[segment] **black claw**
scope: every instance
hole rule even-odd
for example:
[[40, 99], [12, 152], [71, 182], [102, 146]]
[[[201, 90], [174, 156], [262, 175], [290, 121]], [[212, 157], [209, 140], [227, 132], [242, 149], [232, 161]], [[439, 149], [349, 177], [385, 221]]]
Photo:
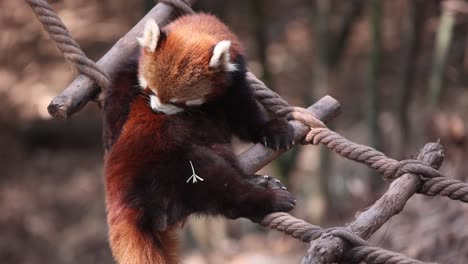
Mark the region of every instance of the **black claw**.
[[291, 144], [294, 140], [294, 136], [293, 129], [285, 119], [273, 119], [264, 126], [260, 131], [258, 137], [263, 144], [267, 147], [271, 148], [277, 151], [282, 150], [286, 150], [290, 148]]

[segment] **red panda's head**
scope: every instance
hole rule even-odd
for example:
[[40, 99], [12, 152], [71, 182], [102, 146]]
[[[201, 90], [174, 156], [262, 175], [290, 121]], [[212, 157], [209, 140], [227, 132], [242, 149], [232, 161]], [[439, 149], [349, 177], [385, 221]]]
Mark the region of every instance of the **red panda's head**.
[[148, 92], [150, 99], [150, 105], [153, 110], [168, 114], [172, 114], [182, 111], [185, 106], [191, 107], [201, 105], [222, 93], [229, 73], [235, 71], [237, 66], [232, 60], [239, 55], [240, 48], [236, 37], [216, 18], [206, 15], [197, 15], [180, 19], [170, 24], [162, 32], [155, 20], [148, 20], [143, 35], [138, 41], [142, 48], [139, 65], [139, 79], [141, 88]]

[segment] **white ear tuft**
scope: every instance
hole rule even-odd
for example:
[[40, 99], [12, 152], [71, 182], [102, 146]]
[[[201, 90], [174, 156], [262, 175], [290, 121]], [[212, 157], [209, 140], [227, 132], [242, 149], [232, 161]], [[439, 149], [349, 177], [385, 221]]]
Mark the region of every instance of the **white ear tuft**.
[[144, 30], [143, 36], [141, 37], [137, 37], [137, 39], [141, 47], [146, 48], [148, 51], [153, 52], [155, 51], [160, 37], [160, 29], [157, 23], [153, 19], [149, 19], [146, 23]]
[[221, 41], [214, 47], [213, 54], [210, 60], [209, 66], [212, 67], [223, 67], [225, 70], [230, 71], [235, 71], [236, 69], [236, 65], [232, 63], [231, 63], [230, 59], [229, 50], [231, 46], [231, 41], [227, 40], [222, 40], [224, 41]]

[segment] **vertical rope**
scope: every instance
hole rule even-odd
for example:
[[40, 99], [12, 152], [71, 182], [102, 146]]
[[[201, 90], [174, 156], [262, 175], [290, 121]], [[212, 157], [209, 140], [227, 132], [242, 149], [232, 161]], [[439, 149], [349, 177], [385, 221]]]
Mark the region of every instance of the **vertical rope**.
[[72, 37], [64, 24], [46, 0], [26, 0], [33, 10], [38, 20], [42, 23], [43, 27], [49, 34], [60, 50], [65, 58], [73, 64], [79, 72], [91, 78], [103, 89], [107, 88], [110, 83], [110, 79], [107, 73], [100, 69], [96, 63], [88, 58], [84, 52], [81, 49], [79, 45]]

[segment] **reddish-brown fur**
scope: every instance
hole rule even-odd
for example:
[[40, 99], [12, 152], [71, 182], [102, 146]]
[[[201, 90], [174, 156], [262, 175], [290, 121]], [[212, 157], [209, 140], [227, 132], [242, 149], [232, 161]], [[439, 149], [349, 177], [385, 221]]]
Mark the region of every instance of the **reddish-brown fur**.
[[166, 103], [173, 98], [177, 98], [183, 101], [193, 100], [202, 97], [211, 97], [224, 91], [212, 91], [213, 86], [220, 88], [225, 86], [226, 77], [224, 73], [215, 68], [209, 67], [209, 62], [212, 55], [213, 47], [219, 42], [223, 40], [231, 40], [230, 56], [232, 60], [236, 60], [243, 52], [240, 44], [237, 38], [226, 26], [213, 16], [205, 14], [199, 14], [195, 16], [187, 16], [182, 19], [178, 19], [166, 27], [166, 31], [171, 33], [161, 37], [163, 39], [158, 46], [157, 51], [153, 53], [143, 49], [143, 53], [140, 59], [139, 70], [142, 75], [146, 78], [149, 88], [158, 90], [158, 96], [162, 103]]
[[[109, 239], [115, 257], [118, 263], [125, 264], [129, 263], [142, 264], [165, 263], [169, 264], [177, 262], [176, 254], [177, 250], [177, 240], [175, 239], [176, 225], [163, 231], [154, 231], [150, 234], [142, 232], [138, 226], [141, 219], [141, 211], [129, 205], [128, 197], [124, 196], [132, 186], [134, 177], [148, 169], [144, 164], [159, 158], [157, 153], [141, 144], [152, 144], [162, 149], [172, 147], [170, 142], [166, 145], [164, 139], [158, 138], [159, 134], [154, 132], [159, 130], [167, 116], [163, 115], [154, 115], [143, 99], [138, 97], [131, 106], [128, 122], [123, 127], [119, 140], [113, 147], [112, 151], [106, 156], [106, 202], [108, 215]], [[148, 122], [146, 129], [137, 130], [144, 127], [135, 125], [136, 122]], [[152, 138], [154, 142], [142, 141], [134, 136]]]
[[108, 224], [110, 228], [109, 233], [109, 241], [112, 249], [114, 257], [118, 263], [152, 264], [157, 263], [162, 263], [166, 264], [178, 263], [176, 254], [178, 244], [176, 238], [176, 230], [177, 226], [173, 226], [163, 231], [156, 232], [149, 234], [142, 232], [135, 223], [139, 222], [139, 214], [138, 210], [129, 208], [122, 204], [121, 207], [117, 206], [108, 208], [109, 212], [109, 217]]
[[[245, 217], [257, 219], [271, 212], [291, 210], [294, 206], [294, 198], [272, 177], [258, 177], [246, 174], [239, 166], [230, 144], [231, 135], [235, 134], [245, 140], [257, 142], [263, 140], [271, 147], [287, 147], [293, 136], [291, 128], [285, 120], [277, 119], [270, 120], [259, 106], [245, 80], [245, 72], [238, 42], [234, 35], [216, 18], [205, 15], [192, 15], [175, 21], [163, 30], [164, 36], [152, 58], [143, 50], [140, 60], [140, 71], [146, 72], [149, 85], [158, 85], [158, 95], [165, 96], [167, 101], [175, 96], [187, 100], [201, 96], [209, 97], [211, 101], [201, 106], [171, 116], [154, 112], [148, 105], [147, 91], [137, 88], [136, 66], [125, 66], [107, 92], [104, 105], [105, 143], [107, 152], [105, 164], [106, 194], [110, 243], [114, 257], [119, 264], [177, 263], [176, 253], [177, 242], [174, 238], [176, 230], [188, 216], [195, 213], [221, 215], [231, 218]], [[209, 69], [208, 65], [215, 43], [225, 38], [232, 41], [231, 59], [239, 65], [238, 71], [228, 73], [220, 69]], [[186, 182], [192, 171], [189, 162], [193, 162], [196, 173], [205, 180], [194, 184]], [[216, 87], [215, 91], [209, 87]]]
[[164, 132], [163, 126], [167, 125], [166, 122], [173, 122], [168, 115], [155, 115], [143, 97], [137, 97], [131, 105], [128, 120], [122, 128], [118, 141], [114, 144], [106, 157], [106, 201], [108, 214], [109, 238], [114, 256], [118, 263], [127, 264], [131, 263], [142, 264], [158, 263], [167, 264], [177, 263], [176, 253], [178, 244], [175, 235], [178, 223], [172, 223], [165, 231], [151, 230], [149, 234], [144, 232], [145, 227], [140, 227], [143, 215], [142, 211], [134, 207], [128, 196], [128, 191], [132, 189], [136, 175], [142, 175], [151, 170], [152, 163], [163, 158], [161, 155], [169, 153], [181, 142], [186, 141], [192, 134], [182, 126], [172, 125], [170, 131], [176, 135], [172, 137], [167, 136]]

